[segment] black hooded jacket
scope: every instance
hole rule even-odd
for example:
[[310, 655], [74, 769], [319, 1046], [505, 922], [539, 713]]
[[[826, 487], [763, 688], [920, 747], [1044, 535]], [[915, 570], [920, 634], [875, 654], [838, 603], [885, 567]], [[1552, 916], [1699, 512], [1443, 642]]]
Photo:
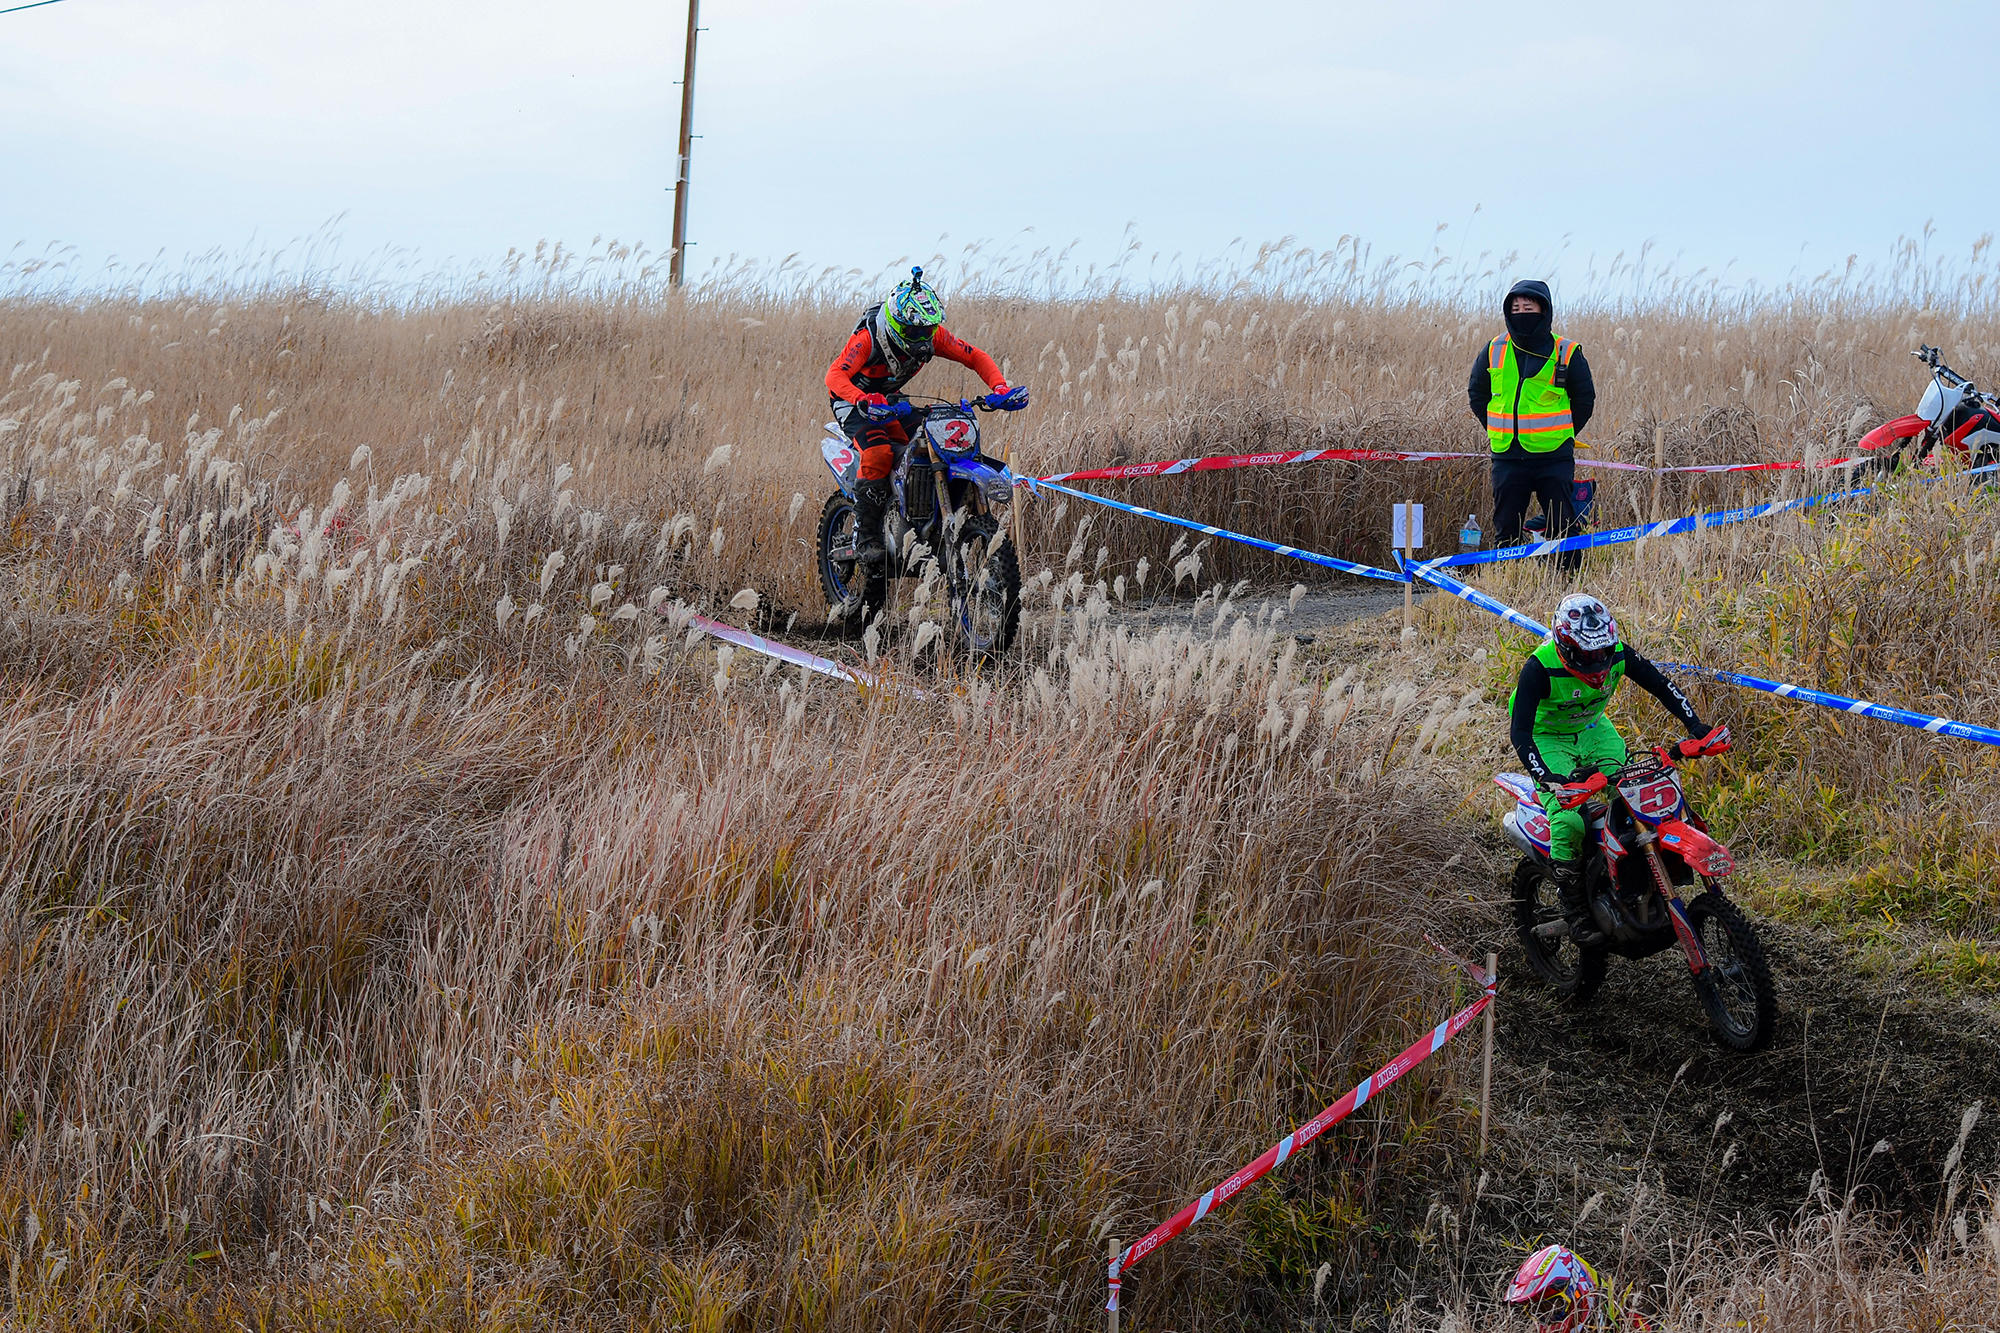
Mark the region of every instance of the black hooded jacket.
[[[1545, 282], [1525, 279], [1514, 284], [1503, 301], [1503, 315], [1509, 340], [1519, 357], [1519, 370], [1524, 379], [1539, 373], [1554, 350], [1552, 294]], [[1575, 433], [1580, 435], [1594, 411], [1595, 393], [1591, 370], [1581, 348], [1570, 356], [1568, 386]], [[1469, 403], [1473, 414], [1484, 431], [1491, 396], [1489, 344], [1481, 348], [1468, 382]], [[1555, 451], [1531, 455], [1517, 442], [1497, 457], [1559, 458], [1573, 453], [1573, 445], [1567, 442]], [[1538, 314], [1512, 314], [1508, 309], [1514, 295], [1534, 296], [1543, 308]]]

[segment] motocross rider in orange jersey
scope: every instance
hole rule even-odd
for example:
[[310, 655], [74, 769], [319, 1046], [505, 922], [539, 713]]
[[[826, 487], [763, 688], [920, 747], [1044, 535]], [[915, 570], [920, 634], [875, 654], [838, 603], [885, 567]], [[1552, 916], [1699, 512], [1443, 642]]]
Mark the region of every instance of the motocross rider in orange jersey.
[[855, 488], [855, 548], [858, 561], [872, 570], [884, 563], [883, 524], [892, 493], [889, 481], [897, 447], [910, 441], [901, 418], [909, 408], [900, 391], [935, 355], [971, 368], [989, 387], [988, 404], [1013, 410], [1027, 405], [1027, 388], [1009, 386], [992, 356], [944, 329], [945, 304], [939, 293], [923, 280], [921, 267], [913, 267], [911, 279], [899, 285], [888, 300], [867, 309], [824, 378], [838, 426], [860, 449], [859, 479]]

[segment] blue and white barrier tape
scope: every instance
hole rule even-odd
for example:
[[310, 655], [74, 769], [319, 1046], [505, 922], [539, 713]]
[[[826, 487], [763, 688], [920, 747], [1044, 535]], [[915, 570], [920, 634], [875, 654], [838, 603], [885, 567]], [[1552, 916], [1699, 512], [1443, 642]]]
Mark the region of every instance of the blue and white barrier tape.
[[[1656, 536], [1679, 535], [1746, 521], [1794, 510], [1872, 494], [1874, 487], [1863, 487], [1772, 502], [1746, 508], [1712, 512], [1527, 545], [1439, 557], [1422, 563], [1422, 568], [1432, 569], [1492, 563], [1632, 542]], [[1969, 477], [2000, 470], [2000, 464], [1990, 464], [1953, 473], [1952, 477]], [[1936, 476], [1920, 478], [1927, 485], [1947, 478]]]
[[1931, 733], [2000, 746], [2000, 729], [1991, 728], [1923, 714], [1747, 675], [1691, 665], [1662, 663], [1663, 670], [1692, 674], [1845, 712], [1898, 723]]
[[1507, 622], [1541, 637], [1549, 637], [1548, 628], [1487, 594], [1469, 586], [1438, 571], [1429, 564], [1415, 564], [1404, 561], [1398, 554], [1405, 570], [1418, 578], [1497, 616]]
[[1500, 562], [1632, 542], [1652, 537], [1683, 534], [1759, 518], [1792, 510], [1869, 494], [1872, 488], [1862, 487], [1840, 492], [1811, 495], [1789, 500], [1770, 502], [1748, 508], [1712, 512], [1527, 545], [1456, 554], [1426, 561], [1419, 567], [1424, 570]]
[[1297, 559], [1348, 574], [1400, 583], [1410, 581], [1406, 575], [1318, 553], [1307, 551], [1100, 496], [1045, 480], [1036, 482], [1035, 490], [1050, 490], [1086, 500], [1118, 511], [1161, 521], [1207, 535], [1243, 544], [1272, 553]]
[[1941, 481], [1974, 476], [2000, 471], [2000, 462], [1960, 470], [1947, 474], [1925, 476], [1918, 479], [1925, 484], [1931, 484]]
[[[1723, 683], [1756, 690], [1845, 712], [1913, 727], [1930, 733], [2000, 746], [2000, 729], [1961, 722], [1742, 674], [1686, 664], [1661, 664], [1663, 670], [1697, 675]], [[1425, 566], [1415, 565], [1409, 567], [1416, 576], [1518, 627], [1546, 638], [1548, 629], [1496, 599]]]

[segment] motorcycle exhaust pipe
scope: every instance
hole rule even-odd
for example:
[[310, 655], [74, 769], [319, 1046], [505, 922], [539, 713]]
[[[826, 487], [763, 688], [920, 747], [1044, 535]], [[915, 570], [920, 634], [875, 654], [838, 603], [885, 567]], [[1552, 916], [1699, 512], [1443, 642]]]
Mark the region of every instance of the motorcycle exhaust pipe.
[[1551, 940], [1569, 937], [1571, 930], [1569, 923], [1563, 919], [1542, 923], [1534, 927], [1533, 933], [1538, 939]]
[[1516, 846], [1524, 855], [1538, 860], [1546, 858], [1546, 850], [1529, 837], [1519, 825], [1519, 810], [1509, 810], [1503, 818], [1503, 829]]

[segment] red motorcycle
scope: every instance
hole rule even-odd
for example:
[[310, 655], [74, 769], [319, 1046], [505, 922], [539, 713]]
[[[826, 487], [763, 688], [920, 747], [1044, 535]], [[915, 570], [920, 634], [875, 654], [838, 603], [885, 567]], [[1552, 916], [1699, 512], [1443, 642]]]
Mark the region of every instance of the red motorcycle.
[[[1732, 857], [1687, 803], [1671, 749], [1657, 745], [1609, 775], [1600, 773], [1563, 789], [1565, 808], [1584, 807], [1586, 829], [1598, 853], [1586, 857], [1584, 889], [1603, 942], [1580, 947], [1571, 936], [1551, 874], [1549, 823], [1534, 782], [1522, 773], [1501, 773], [1493, 780], [1517, 799], [1502, 821], [1509, 837], [1525, 853], [1513, 876], [1512, 893], [1517, 933], [1532, 969], [1569, 1001], [1586, 1003], [1602, 984], [1610, 954], [1638, 960], [1679, 945], [1715, 1037], [1730, 1049], [1748, 1053], [1767, 1044], [1775, 1031], [1777, 1006], [1774, 984], [1756, 930], [1726, 894], [1721, 881], [1735, 870]], [[1727, 749], [1727, 731], [1702, 754]], [[1699, 884], [1702, 892], [1684, 905], [1682, 890]]]
[[1895, 468], [1905, 448], [1913, 450], [1911, 463], [1920, 465], [1939, 443], [1957, 451], [1971, 467], [2000, 461], [2000, 397], [1977, 390], [1973, 383], [1944, 364], [1938, 347], [1923, 345], [1913, 354], [1929, 368], [1933, 381], [1921, 397], [1916, 413], [1887, 422], [1861, 438], [1859, 448], [1878, 454], [1884, 468]]

